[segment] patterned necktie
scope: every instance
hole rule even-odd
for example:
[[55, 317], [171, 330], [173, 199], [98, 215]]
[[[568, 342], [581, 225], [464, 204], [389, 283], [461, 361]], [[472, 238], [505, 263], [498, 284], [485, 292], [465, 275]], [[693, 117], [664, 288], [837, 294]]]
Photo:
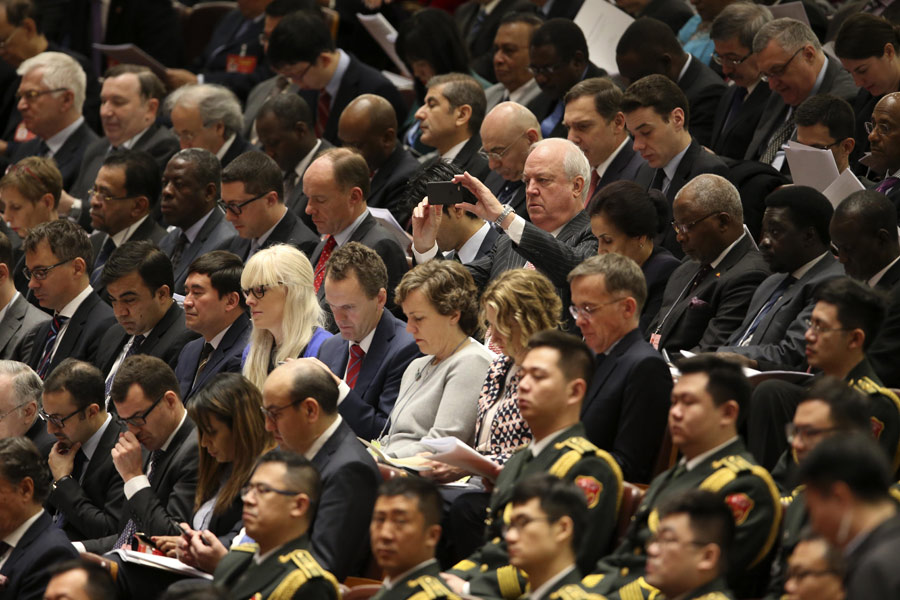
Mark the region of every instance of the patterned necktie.
[[109, 257], [116, 248], [115, 244], [111, 237], [107, 237], [95, 261], [94, 266], [90, 279], [90, 283], [92, 287], [97, 288], [100, 280], [103, 269]]
[[776, 155], [781, 149], [785, 142], [787, 142], [791, 136], [795, 127], [793, 110], [790, 115], [775, 131], [771, 137], [765, 151], [760, 158], [760, 162], [767, 164], [771, 164], [774, 160]]
[[182, 232], [179, 237], [173, 249], [171, 259], [173, 270], [177, 271], [184, 251], [189, 242], [186, 234]]
[[331, 235], [329, 235], [321, 254], [316, 264], [315, 271], [314, 287], [317, 294], [320, 289], [325, 276], [325, 266], [329, 258], [337, 244], [335, 237]]
[[587, 195], [585, 199], [584, 208], [587, 209], [590, 202], [597, 190], [600, 180], [600, 176], [596, 170], [597, 169], [592, 170], [590, 186]]
[[471, 25], [466, 38], [467, 45], [471, 46], [481, 29], [487, 17], [487, 12], [482, 8], [478, 10], [478, 11], [474, 20]]
[[366, 354], [359, 344], [354, 343], [350, 347], [350, 357], [345, 380], [347, 384], [350, 388], [354, 388], [356, 384], [361, 367], [361, 364]]
[[111, 371], [106, 380], [105, 389], [105, 394], [107, 398], [109, 398], [112, 385], [118, 370], [127, 358], [139, 352], [141, 345], [145, 339], [145, 335], [136, 335], [134, 338], [129, 348], [115, 370]]
[[690, 287], [689, 293], [693, 293], [696, 289], [705, 279], [708, 275], [713, 269], [712, 265], [705, 264], [700, 267], [695, 275]]
[[197, 381], [205, 367], [206, 367], [214, 350], [213, 346], [207, 342], [204, 345], [200, 355], [196, 372], [193, 380], [191, 390], [196, 386]]
[[318, 98], [317, 107], [315, 129], [315, 134], [317, 138], [321, 138], [325, 129], [329, 118], [331, 105], [331, 95], [323, 89], [319, 94]]
[[58, 335], [62, 327], [69, 318], [59, 315], [55, 315], [51, 321], [50, 327], [47, 338], [45, 342], [42, 357], [38, 365], [37, 373], [43, 380], [47, 375]]
[[[131, 542], [134, 535], [137, 531], [137, 526], [133, 519], [129, 519], [114, 546], [114, 549], [123, 548], [131, 549]], [[157, 473], [157, 464], [165, 455], [165, 450], [156, 450], [151, 453], [150, 461], [149, 465], [148, 478], [152, 486], [155, 480]]]
[[[87, 456], [79, 447], [74, 459], [73, 469], [70, 475], [76, 481], [80, 483], [81, 482], [84, 469], [87, 462]], [[64, 527], [66, 521], [65, 514], [58, 510], [52, 519], [59, 529]]]
[[565, 106], [564, 102], [560, 100], [554, 109], [541, 123], [541, 129], [543, 137], [546, 138], [550, 137], [553, 131], [563, 118]]
[[880, 182], [876, 188], [876, 191], [883, 194], [887, 194], [899, 181], [900, 183], [900, 178], [891, 176], [890, 177], [886, 177]]
[[45, 140], [41, 139], [39, 145], [39, 149], [38, 154], [42, 157], [52, 157], [51, 151], [48, 145]]
[[753, 335], [761, 322], [787, 290], [797, 279], [791, 275], [787, 275], [783, 280], [773, 291], [766, 303], [759, 312], [738, 343], [738, 346], [747, 346], [751, 344]]

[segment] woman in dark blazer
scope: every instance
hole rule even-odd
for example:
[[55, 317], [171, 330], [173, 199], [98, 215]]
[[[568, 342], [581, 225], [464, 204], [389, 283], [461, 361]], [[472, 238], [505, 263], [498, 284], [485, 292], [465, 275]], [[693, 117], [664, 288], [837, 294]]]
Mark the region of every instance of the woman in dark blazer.
[[645, 334], [650, 323], [660, 309], [664, 290], [670, 275], [681, 262], [666, 249], [654, 244], [654, 238], [669, 226], [670, 216], [668, 202], [661, 192], [654, 190], [647, 191], [635, 183], [623, 180], [608, 184], [597, 195], [590, 209], [591, 227], [593, 234], [598, 238], [598, 254], [614, 252], [632, 259], [641, 267], [647, 283], [648, 295], [640, 316], [640, 330]]

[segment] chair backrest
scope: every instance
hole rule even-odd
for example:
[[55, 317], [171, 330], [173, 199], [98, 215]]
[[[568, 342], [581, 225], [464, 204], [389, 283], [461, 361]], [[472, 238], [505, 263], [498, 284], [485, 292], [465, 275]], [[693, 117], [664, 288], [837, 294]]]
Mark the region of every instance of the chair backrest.
[[678, 451], [673, 445], [671, 435], [667, 425], [664, 431], [664, 436], [662, 441], [660, 447], [651, 477], [651, 479], [671, 468], [676, 462]]
[[343, 595], [343, 600], [367, 600], [376, 594], [380, 589], [382, 585], [367, 584], [353, 587]]
[[387, 481], [395, 477], [407, 476], [406, 472], [402, 470], [382, 463], [378, 463], [378, 467], [383, 480]]
[[215, 28], [224, 16], [237, 8], [237, 3], [233, 1], [212, 1], [195, 4], [188, 12], [180, 11], [179, 15], [182, 20], [182, 29], [184, 45], [184, 55], [185, 61], [188, 65], [197, 57], [201, 55], [209, 41]]
[[616, 530], [616, 540], [615, 544], [617, 547], [625, 535], [633, 517], [641, 503], [644, 493], [644, 489], [635, 484], [627, 482], [623, 482], [623, 494], [622, 501], [617, 519]]
[[320, 7], [332, 38], [336, 41], [340, 23], [340, 16], [337, 10], [327, 7]]

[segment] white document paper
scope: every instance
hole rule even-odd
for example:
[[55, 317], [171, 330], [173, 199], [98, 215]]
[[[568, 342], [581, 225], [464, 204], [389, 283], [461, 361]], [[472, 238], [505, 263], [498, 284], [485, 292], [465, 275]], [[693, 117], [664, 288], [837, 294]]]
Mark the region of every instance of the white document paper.
[[635, 19], [607, 0], [592, 0], [584, 3], [574, 20], [584, 33], [587, 42], [590, 61], [607, 71], [610, 75], [618, 73], [615, 48], [620, 37]]
[[124, 562], [138, 564], [152, 568], [157, 568], [189, 577], [206, 579], [212, 581], [213, 575], [199, 570], [184, 563], [174, 558], [119, 548], [107, 554], [118, 554]]
[[433, 439], [422, 438], [421, 443], [436, 454], [429, 457], [431, 460], [457, 467], [495, 482], [501, 467], [457, 438], [451, 436]]
[[396, 53], [395, 45], [398, 33], [391, 23], [380, 13], [376, 13], [368, 15], [357, 13], [357, 18], [397, 67], [401, 74], [411, 79], [412, 75], [409, 71], [405, 64]]
[[850, 195], [854, 193], [865, 189], [863, 185], [849, 168], [848, 168], [823, 191], [824, 194], [835, 208], [845, 199]]
[[357, 439], [364, 444], [372, 457], [378, 462], [396, 468], [418, 473], [423, 471], [432, 470], [427, 464], [428, 459], [417, 456], [402, 458], [396, 458], [386, 455], [381, 448], [379, 444], [371, 442], [359, 437]]
[[373, 207], [368, 208], [371, 215], [383, 225], [406, 253], [410, 256], [410, 248], [412, 244], [412, 236], [399, 224], [394, 216], [388, 209]]
[[789, 165], [794, 184], [808, 186], [822, 193], [833, 182], [838, 178], [839, 174], [833, 155], [831, 151], [811, 147], [791, 140], [785, 147], [785, 155]]

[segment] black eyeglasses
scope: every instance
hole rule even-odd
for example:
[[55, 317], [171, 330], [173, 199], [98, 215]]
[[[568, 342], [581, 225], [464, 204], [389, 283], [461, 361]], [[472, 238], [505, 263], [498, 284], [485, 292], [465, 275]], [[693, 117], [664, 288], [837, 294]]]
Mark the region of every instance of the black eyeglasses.
[[134, 196], [130, 196], [116, 197], [110, 196], [99, 190], [93, 187], [88, 193], [90, 198], [95, 199], [102, 204], [106, 204], [115, 201], [128, 200], [136, 197]]
[[282, 282], [278, 282], [277, 284], [265, 284], [254, 286], [250, 288], [245, 288], [241, 290], [246, 299], [252, 296], [257, 299], [262, 299], [265, 295], [269, 288], [273, 287], [273, 285], [286, 285]]
[[822, 144], [806, 144], [811, 147], [822, 150], [828, 150], [840, 144], [842, 141], [837, 141], [826, 145]]
[[39, 281], [45, 280], [51, 270], [75, 259], [67, 259], [46, 267], [37, 267], [33, 270], [28, 268], [27, 266], [23, 268], [23, 273], [27, 280], [31, 280], [33, 278]]
[[818, 436], [836, 431], [836, 427], [825, 428], [803, 427], [798, 427], [793, 424], [795, 423], [787, 423], [785, 426], [785, 430], [786, 438], [789, 443], [793, 442], [795, 438], [801, 438], [807, 441]]
[[847, 331], [850, 329], [843, 327], [839, 327], [829, 328], [824, 326], [821, 322], [807, 318], [802, 321], [806, 326], [808, 331], [812, 331], [817, 335], [840, 331]]
[[247, 205], [267, 195], [268, 191], [249, 199], [235, 204], [233, 203], [227, 203], [221, 200], [217, 201], [219, 206], [223, 211], [228, 211], [236, 216], [240, 216], [242, 213], [242, 208]]
[[146, 424], [147, 418], [149, 415], [164, 398], [166, 392], [164, 392], [146, 411], [126, 418], [116, 415], [116, 420], [120, 425], [125, 426], [130, 425], [136, 427], [142, 427]]
[[752, 51], [746, 55], [740, 58], [733, 58], [730, 56], [723, 56], [714, 51], [712, 55], [712, 59], [716, 64], [721, 65], [726, 65], [734, 67], [739, 65], [746, 61], [749, 57], [753, 55]]
[[251, 491], [257, 496], [266, 495], [271, 493], [275, 493], [286, 496], [294, 496], [304, 492], [290, 490], [286, 490], [275, 488], [267, 484], [261, 483], [249, 483], [241, 487], [240, 492], [242, 498], [248, 496]]
[[775, 78], [777, 79], [783, 77], [790, 64], [799, 53], [803, 50], [805, 46], [802, 46], [797, 49], [787, 62], [774, 68], [768, 72], [761, 72], [760, 74], [762, 81], [768, 81], [768, 79]]
[[295, 406], [304, 400], [297, 400], [286, 405], [267, 408], [264, 406], [260, 406], [260, 409], [265, 418], [267, 418], [273, 421], [277, 421], [281, 413], [287, 408]]
[[58, 428], [63, 428], [66, 421], [78, 414], [84, 411], [88, 407], [84, 407], [75, 411], [64, 417], [54, 414], [48, 414], [42, 407], [38, 414], [41, 419], [50, 423]]
[[505, 147], [498, 151], [489, 151], [483, 148], [478, 151], [479, 155], [486, 159], [500, 161], [508, 152], [513, 145], [527, 133], [527, 130], [521, 133], [515, 140]]
[[535, 76], [541, 75], [546, 76], [552, 75], [556, 71], [567, 63], [567, 61], [560, 61], [554, 64], [543, 66], [529, 65], [529, 71]]
[[55, 88], [48, 90], [30, 90], [23, 92], [17, 92], [15, 95], [16, 101], [19, 102], [24, 99], [27, 102], [32, 102], [39, 97], [47, 94], [59, 92], [68, 91], [68, 88]]
[[708, 214], [692, 222], [684, 224], [678, 223], [673, 219], [671, 222], [671, 224], [676, 233], [679, 233], [685, 236], [690, 230], [692, 228], [704, 220], [712, 216], [719, 214], [720, 211], [716, 211]]

